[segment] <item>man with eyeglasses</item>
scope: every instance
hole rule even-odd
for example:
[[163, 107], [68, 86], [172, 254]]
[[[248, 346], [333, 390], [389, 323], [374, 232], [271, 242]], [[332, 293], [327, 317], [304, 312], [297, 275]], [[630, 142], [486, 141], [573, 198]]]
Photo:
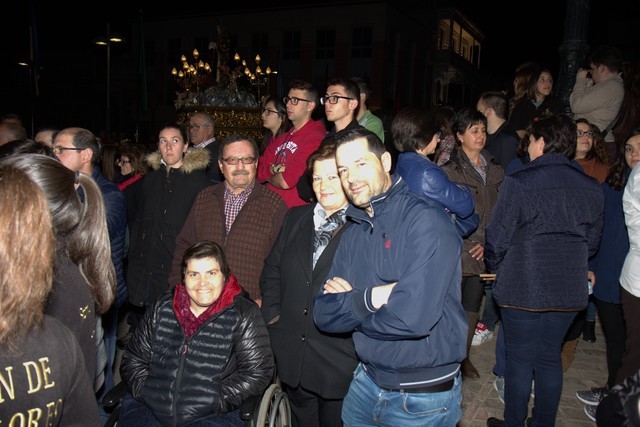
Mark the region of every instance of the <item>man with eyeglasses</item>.
[[189, 120], [189, 137], [191, 145], [197, 148], [206, 148], [210, 155], [210, 163], [206, 171], [208, 176], [212, 182], [217, 183], [223, 181], [224, 177], [218, 165], [218, 150], [219, 144], [214, 136], [215, 127], [213, 118], [208, 113], [200, 112], [192, 115]]
[[118, 316], [118, 309], [127, 301], [127, 289], [124, 276], [124, 246], [127, 223], [126, 206], [124, 195], [115, 184], [105, 178], [97, 165], [100, 159], [101, 149], [98, 138], [87, 129], [74, 127], [63, 129], [55, 135], [53, 142], [53, 152], [61, 163], [70, 170], [91, 176], [98, 185], [102, 194], [106, 210], [106, 217], [110, 243], [111, 257], [116, 276], [116, 302], [102, 317], [102, 325], [104, 329], [104, 343], [107, 353], [107, 365], [105, 369], [105, 381], [102, 394], [107, 391], [113, 386], [113, 373], [112, 369], [115, 357]]
[[170, 277], [170, 283], [179, 283], [182, 275], [181, 263], [184, 251], [193, 244], [202, 240], [212, 240], [223, 247], [230, 267], [240, 284], [259, 305], [261, 301], [259, 280], [264, 260], [269, 253], [278, 235], [288, 207], [279, 195], [257, 182], [256, 177], [259, 150], [255, 141], [249, 137], [238, 135], [230, 135], [220, 143], [218, 164], [225, 178], [223, 182], [207, 188], [200, 192], [193, 204], [191, 210], [177, 239]]
[[[325, 95], [320, 98], [320, 103], [324, 106], [326, 118], [329, 122], [333, 123], [333, 127], [321, 142], [321, 146], [334, 140], [334, 136], [340, 132], [355, 129], [363, 129], [356, 118], [358, 110], [360, 95], [360, 91], [358, 86], [353, 80], [345, 78], [334, 78], [328, 82], [328, 86]], [[314, 202], [315, 196], [307, 174], [303, 174], [296, 185], [299, 197], [306, 202]]]
[[283, 100], [286, 106], [287, 114], [293, 125], [291, 129], [278, 137], [266, 149], [260, 160], [258, 168], [258, 180], [280, 195], [288, 207], [298, 206], [308, 203], [299, 197], [296, 185], [306, 169], [306, 160], [319, 146], [326, 133], [323, 123], [312, 119], [312, 114], [317, 104], [318, 92], [310, 83], [300, 80], [293, 80], [288, 94]]

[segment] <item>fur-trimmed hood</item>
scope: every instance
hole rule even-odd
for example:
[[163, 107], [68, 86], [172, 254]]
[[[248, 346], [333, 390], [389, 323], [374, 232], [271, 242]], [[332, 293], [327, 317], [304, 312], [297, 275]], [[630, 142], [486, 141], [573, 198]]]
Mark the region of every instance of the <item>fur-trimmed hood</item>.
[[[193, 147], [188, 149], [183, 159], [183, 164], [179, 169], [184, 173], [190, 173], [197, 170], [206, 169], [210, 162], [210, 156], [207, 149]], [[164, 164], [160, 151], [156, 151], [148, 155], [147, 155], [145, 159], [148, 165], [154, 170], [158, 170], [165, 165]]]

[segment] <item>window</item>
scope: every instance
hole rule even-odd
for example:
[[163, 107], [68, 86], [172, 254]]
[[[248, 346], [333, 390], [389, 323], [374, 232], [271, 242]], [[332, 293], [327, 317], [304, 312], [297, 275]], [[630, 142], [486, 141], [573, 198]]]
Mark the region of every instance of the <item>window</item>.
[[167, 39], [167, 64], [172, 67], [176, 67], [180, 65], [180, 58], [182, 54], [181, 51], [181, 40], [178, 38]]
[[324, 30], [320, 29], [322, 30], [317, 30], [316, 41], [316, 59], [331, 59], [335, 58], [335, 53], [336, 35], [335, 30]]
[[284, 60], [295, 60], [300, 59], [301, 43], [301, 35], [300, 31], [286, 31], [283, 36], [283, 51], [282, 55]]
[[268, 48], [268, 33], [253, 33], [251, 40], [251, 52], [258, 54], [263, 55], [267, 52]]
[[450, 45], [450, 30], [451, 28], [449, 19], [444, 19], [440, 21], [438, 36], [438, 48], [442, 50], [448, 49]]
[[372, 54], [372, 27], [366, 27], [364, 28], [356, 28], [353, 30], [352, 51], [352, 58], [371, 58]]

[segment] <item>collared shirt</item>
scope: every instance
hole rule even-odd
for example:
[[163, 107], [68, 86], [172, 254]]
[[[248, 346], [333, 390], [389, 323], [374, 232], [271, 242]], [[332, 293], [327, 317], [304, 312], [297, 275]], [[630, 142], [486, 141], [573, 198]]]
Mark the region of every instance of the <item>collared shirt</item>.
[[476, 165], [474, 161], [469, 158], [469, 162], [478, 173], [481, 177], [484, 183], [486, 184], [487, 178], [487, 171], [488, 163], [484, 156], [480, 155], [480, 165]]
[[255, 185], [255, 179], [246, 189], [237, 194], [232, 192], [225, 181], [224, 201], [225, 203], [224, 208], [226, 233], [228, 234], [236, 217], [248, 199]]
[[195, 145], [196, 148], [204, 148], [208, 145], [216, 141], [215, 137], [212, 138], [204, 141], [199, 144]]

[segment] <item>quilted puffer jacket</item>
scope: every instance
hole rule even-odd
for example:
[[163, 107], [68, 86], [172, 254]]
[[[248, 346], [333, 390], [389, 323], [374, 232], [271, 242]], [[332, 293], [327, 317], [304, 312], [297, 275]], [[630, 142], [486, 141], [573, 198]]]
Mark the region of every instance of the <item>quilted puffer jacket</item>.
[[175, 293], [172, 289], [161, 296], [139, 324], [123, 355], [121, 370], [122, 377], [133, 397], [147, 405], [163, 425], [183, 425], [211, 415], [220, 414], [236, 409], [245, 398], [254, 395], [260, 395], [272, 380], [274, 363], [267, 329], [257, 305], [249, 299], [245, 292], [235, 297], [232, 303], [211, 317], [190, 337], [186, 338], [174, 312], [173, 303]]

